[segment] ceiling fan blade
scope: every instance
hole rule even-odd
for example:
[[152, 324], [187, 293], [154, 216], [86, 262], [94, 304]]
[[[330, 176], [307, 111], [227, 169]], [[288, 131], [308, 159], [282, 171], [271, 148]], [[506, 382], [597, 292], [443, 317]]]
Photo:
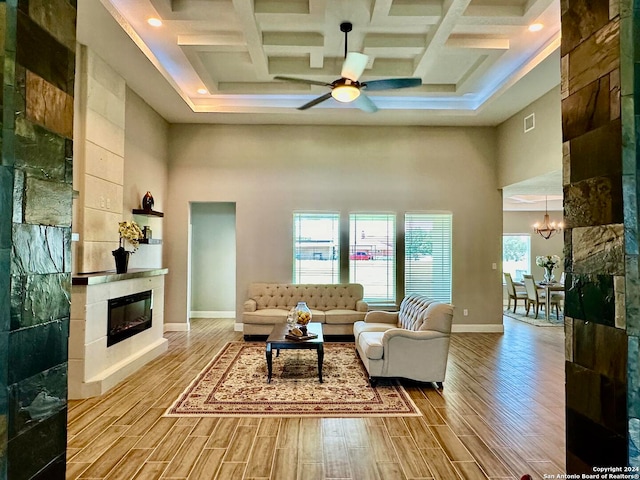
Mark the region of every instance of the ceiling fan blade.
[[406, 88], [419, 86], [422, 84], [422, 80], [419, 78], [394, 78], [392, 79], [374, 80], [362, 84], [362, 88], [365, 88], [369, 91]]
[[318, 104], [332, 97], [330, 92], [328, 93], [316, 98], [313, 100], [297, 108], [299, 110], [305, 110]]
[[373, 113], [379, 110], [371, 99], [365, 94], [362, 91], [359, 96], [352, 102], [353, 105], [361, 110], [369, 113]]
[[309, 84], [313, 85], [326, 86], [330, 87], [332, 85], [325, 82], [311, 80], [291, 77], [281, 76], [275, 76], [274, 79], [279, 80], [281, 80], [291, 82]]
[[348, 79], [353, 81], [357, 81], [360, 77], [364, 71], [368, 62], [369, 57], [367, 55], [355, 52], [349, 52], [347, 55], [342, 67], [341, 76]]

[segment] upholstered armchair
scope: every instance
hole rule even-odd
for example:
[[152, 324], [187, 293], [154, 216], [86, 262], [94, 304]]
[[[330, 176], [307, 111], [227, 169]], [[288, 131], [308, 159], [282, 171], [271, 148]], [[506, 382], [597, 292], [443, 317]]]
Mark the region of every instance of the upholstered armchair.
[[408, 295], [402, 302], [398, 312], [372, 311], [368, 312], [363, 321], [359, 321], [354, 324], [354, 335], [357, 352], [369, 374], [370, 382], [374, 385], [378, 377], [399, 377], [424, 382], [434, 382], [442, 389], [446, 370], [453, 313], [453, 306], [418, 295]]

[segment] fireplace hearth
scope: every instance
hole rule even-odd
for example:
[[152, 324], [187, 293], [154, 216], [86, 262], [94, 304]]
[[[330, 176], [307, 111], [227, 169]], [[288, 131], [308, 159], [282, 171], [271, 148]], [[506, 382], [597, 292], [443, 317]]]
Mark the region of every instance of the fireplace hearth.
[[151, 328], [152, 324], [152, 291], [150, 290], [134, 294], [109, 300], [108, 303], [108, 319], [107, 342], [108, 347], [116, 344], [147, 329]]

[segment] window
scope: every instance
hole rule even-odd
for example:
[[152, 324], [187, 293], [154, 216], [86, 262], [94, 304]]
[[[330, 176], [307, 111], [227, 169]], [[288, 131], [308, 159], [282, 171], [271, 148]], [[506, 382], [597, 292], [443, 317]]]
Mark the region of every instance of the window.
[[395, 241], [396, 235], [395, 214], [351, 214], [349, 222], [349, 266], [350, 282], [363, 284], [364, 288], [364, 300], [372, 304], [395, 304], [396, 294], [396, 282], [395, 278], [396, 266], [396, 246]]
[[417, 293], [447, 303], [451, 303], [452, 249], [452, 214], [406, 213], [405, 218], [405, 294]]
[[293, 283], [339, 283], [339, 213], [294, 213]]
[[511, 234], [507, 235], [503, 235], [503, 272], [510, 273], [514, 281], [523, 281], [523, 274], [530, 274], [531, 259], [531, 236], [527, 234], [522, 234], [516, 235]]

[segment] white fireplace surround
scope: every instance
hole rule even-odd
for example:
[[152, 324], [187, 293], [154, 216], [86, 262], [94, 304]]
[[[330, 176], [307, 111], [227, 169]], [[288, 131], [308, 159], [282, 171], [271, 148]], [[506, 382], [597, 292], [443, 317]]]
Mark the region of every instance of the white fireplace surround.
[[[167, 350], [168, 342], [163, 336], [164, 326], [164, 279], [167, 269], [134, 269], [125, 274], [117, 274], [109, 272], [74, 276], [72, 285], [71, 317], [69, 343], [69, 371], [68, 383], [70, 399], [81, 399], [103, 394], [141, 367]], [[146, 291], [152, 290], [152, 327], [107, 348], [108, 310], [108, 300]]]

